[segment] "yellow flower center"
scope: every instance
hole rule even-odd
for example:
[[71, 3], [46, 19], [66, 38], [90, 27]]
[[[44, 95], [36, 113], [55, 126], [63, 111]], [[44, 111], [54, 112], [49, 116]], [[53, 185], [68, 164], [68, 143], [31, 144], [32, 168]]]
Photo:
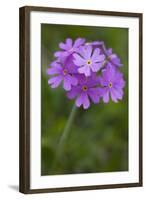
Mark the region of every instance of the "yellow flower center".
[[87, 89], [87, 86], [83, 86], [82, 89], [83, 91], [87, 91], [88, 87]]
[[87, 65], [91, 65], [92, 63], [93, 62], [89, 59], [88, 61], [87, 59]]
[[112, 88], [112, 84], [111, 81], [108, 85], [109, 88]]
[[67, 74], [67, 70], [65, 68], [63, 71], [63, 75], [66, 75]]

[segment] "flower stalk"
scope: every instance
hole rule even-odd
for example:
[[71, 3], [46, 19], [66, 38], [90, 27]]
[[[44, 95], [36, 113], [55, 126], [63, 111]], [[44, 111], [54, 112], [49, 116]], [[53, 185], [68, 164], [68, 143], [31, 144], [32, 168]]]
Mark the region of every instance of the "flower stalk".
[[63, 133], [61, 135], [59, 142], [57, 146], [56, 153], [56, 157], [55, 155], [54, 161], [52, 165], [53, 170], [54, 169], [57, 163], [57, 162], [61, 156], [63, 151], [64, 145], [66, 141], [68, 136], [69, 136], [70, 130], [74, 120], [77, 109], [77, 106], [74, 104], [71, 111], [65, 127]]

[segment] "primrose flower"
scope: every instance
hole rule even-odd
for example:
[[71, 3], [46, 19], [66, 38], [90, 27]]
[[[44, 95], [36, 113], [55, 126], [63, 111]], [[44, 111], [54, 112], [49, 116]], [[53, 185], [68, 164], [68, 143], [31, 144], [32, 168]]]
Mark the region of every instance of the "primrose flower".
[[86, 39], [78, 38], [73, 42], [71, 38], [67, 38], [64, 44], [62, 41], [59, 45], [60, 50], [54, 53], [56, 60], [51, 63], [51, 68], [47, 69], [47, 73], [50, 77], [48, 83], [51, 88], [56, 88], [63, 83], [63, 90], [67, 91], [67, 95], [68, 99], [75, 99], [75, 103], [77, 107], [83, 106], [84, 109], [88, 109], [91, 102], [95, 104], [99, 103], [102, 98], [104, 103], [108, 103], [111, 97], [113, 102], [117, 102], [123, 98], [124, 92], [125, 83], [122, 72], [120, 72], [120, 67], [122, 66], [121, 61], [117, 54], [113, 53], [112, 48], [107, 49], [104, 42], [99, 40], [95, 41], [85, 42]]
[[103, 54], [104, 54], [106, 58], [107, 62], [109, 62], [115, 66], [119, 67], [123, 66], [121, 63], [121, 61], [119, 57], [118, 58], [117, 54], [113, 53], [113, 52], [112, 48], [106, 49], [105, 45], [103, 41], [92, 41], [94, 42], [86, 43], [85, 44], [85, 45], [89, 45], [93, 47], [93, 49], [99, 48], [102, 55]]
[[99, 81], [95, 74], [93, 74], [89, 77], [85, 77], [84, 75], [78, 75], [78, 85], [72, 87], [72, 89], [67, 93], [67, 97], [70, 99], [72, 99], [76, 97], [76, 101], [75, 102], [77, 107], [80, 107], [82, 104], [84, 109], [85, 109], [89, 108], [90, 104], [90, 100], [95, 104], [99, 102], [100, 96], [100, 89], [96, 87]]
[[76, 66], [70, 61], [68, 61], [63, 64], [56, 61], [51, 64], [51, 68], [48, 69], [47, 72], [48, 75], [56, 75], [52, 77], [48, 80], [48, 84], [51, 85], [52, 88], [54, 88], [58, 87], [61, 83], [63, 80], [63, 88], [67, 91], [69, 91], [70, 90], [72, 85], [77, 85], [77, 79], [74, 75], [76, 71]]
[[98, 48], [97, 47], [94, 51], [91, 45], [80, 48], [80, 50], [79, 54], [75, 53], [74, 55], [73, 53], [74, 61], [75, 65], [79, 66], [78, 72], [81, 74], [84, 74], [86, 76], [90, 76], [91, 74], [91, 72], [96, 72], [100, 70], [102, 66], [103, 62], [105, 58], [106, 57], [102, 54], [100, 54], [100, 49]]
[[107, 68], [102, 71], [102, 77], [100, 77], [100, 83], [102, 87], [102, 89], [101, 91], [104, 103], [108, 103], [109, 101], [109, 96], [111, 96], [112, 101], [117, 102], [123, 98], [123, 89], [125, 85], [125, 82], [123, 78], [123, 74], [121, 73], [114, 67], [110, 64], [108, 62], [108, 64]]
[[70, 55], [75, 52], [78, 52], [78, 48], [84, 44], [85, 43], [85, 39], [81, 38], [77, 38], [74, 42], [73, 44], [73, 40], [69, 38], [67, 38], [64, 44], [62, 41], [59, 45], [59, 46], [61, 50], [62, 51], [59, 51], [55, 52], [54, 56], [58, 58], [66, 57]]

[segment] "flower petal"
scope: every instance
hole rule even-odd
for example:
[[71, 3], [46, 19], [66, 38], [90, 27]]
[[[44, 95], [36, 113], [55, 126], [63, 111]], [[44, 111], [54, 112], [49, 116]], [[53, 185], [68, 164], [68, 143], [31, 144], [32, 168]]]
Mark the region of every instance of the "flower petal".
[[72, 39], [68, 38], [66, 40], [66, 45], [68, 50], [72, 48], [72, 43], [73, 43]]
[[102, 74], [103, 76], [103, 78], [104, 80], [113, 82], [115, 79], [116, 74], [116, 70], [114, 66], [113, 66], [109, 63], [108, 63], [105, 70], [104, 70]]
[[67, 97], [70, 99], [72, 99], [76, 97], [80, 92], [81, 91], [79, 87], [72, 87], [72, 89], [68, 92], [67, 93]]
[[78, 98], [76, 100], [76, 106], [79, 107], [82, 105], [83, 105], [83, 108], [86, 109], [90, 106], [90, 102], [87, 94], [83, 92], [82, 92]]
[[99, 93], [98, 88], [90, 88], [88, 92], [88, 94], [91, 99], [94, 103], [98, 103], [100, 98], [100, 97]]
[[88, 79], [87, 78], [88, 77], [85, 77], [86, 79], [85, 80], [89, 80], [88, 81], [88, 87], [92, 88], [98, 86], [96, 85], [100, 84], [100, 76], [97, 76], [95, 72], [94, 74], [92, 71], [90, 78], [89, 76]]
[[72, 76], [71, 75], [68, 75], [64, 76], [63, 88], [67, 91], [71, 90], [71, 86], [73, 82], [72, 81]]
[[81, 66], [85, 64], [85, 60], [80, 56], [77, 54], [73, 54], [73, 58], [74, 56], [75, 60], [73, 60], [74, 64], [78, 66]]
[[102, 63], [93, 63], [91, 66], [92, 71], [95, 72], [99, 71], [102, 67]]
[[105, 55], [101, 54], [98, 53], [100, 53], [100, 49], [98, 48], [96, 48], [93, 53], [92, 58], [93, 62], [103, 62], [105, 59]]
[[73, 75], [68, 74], [64, 76], [64, 79], [70, 83], [70, 85], [76, 86], [78, 84], [78, 80], [76, 76], [72, 74]]
[[112, 101], [116, 103], [118, 102], [117, 98], [114, 92], [109, 93], [111, 94]]
[[81, 46], [80, 48], [79, 46], [78, 52], [86, 61], [87, 59], [87, 47], [89, 46]]
[[54, 53], [54, 56], [60, 59], [61, 60], [63, 60], [65, 56], [66, 58], [70, 53], [66, 51], [58, 51]]
[[83, 67], [78, 68], [78, 72], [82, 74], [85, 74], [85, 76], [90, 76], [91, 75], [90, 68], [90, 67], [86, 65]]
[[47, 69], [47, 74], [50, 75], [59, 74], [61, 72], [62, 68], [62, 67], [58, 65], [57, 67], [57, 65], [53, 67]]
[[87, 94], [85, 92], [84, 96], [83, 107], [84, 109], [88, 109], [90, 105], [90, 102]]
[[93, 53], [92, 56], [93, 61], [94, 60], [97, 59], [98, 55], [99, 57], [100, 49], [98, 48], [96, 48]]
[[76, 86], [78, 83], [78, 79], [73, 75], [69, 75], [70, 77], [70, 81], [72, 85]]
[[62, 56], [62, 52], [60, 51], [56, 51], [54, 54], [55, 57], [61, 57]]
[[120, 77], [121, 72], [118, 77], [116, 74], [115, 78], [114, 82], [113, 80], [114, 86], [116, 89], [121, 89], [125, 87], [125, 82], [122, 76], [122, 74]]
[[86, 52], [86, 58], [89, 59], [91, 58], [92, 48], [93, 47], [89, 45], [88, 47], [87, 45]]
[[59, 45], [60, 48], [64, 50], [67, 50], [68, 49], [66, 44], [65, 44], [61, 42]]
[[83, 103], [83, 98], [84, 100], [83, 93], [81, 93], [77, 98], [75, 102], [77, 107], [80, 107]]
[[103, 55], [100, 55], [96, 58], [95, 58], [94, 62], [103, 62], [105, 59], [105, 55], [101, 54]]
[[113, 88], [112, 88], [110, 93], [111, 95], [111, 97], [114, 102], [118, 102], [118, 98], [119, 99], [121, 100], [123, 95], [123, 93], [121, 90], [117, 90]]
[[108, 103], [109, 101], [109, 90], [104, 89], [106, 90], [103, 92], [103, 99], [104, 103]]
[[112, 82], [114, 83], [114, 87], [117, 89], [120, 89], [124, 88], [125, 84], [125, 81], [123, 80], [117, 80], [116, 82]]
[[111, 62], [113, 64], [118, 67], [122, 67], [124, 65], [120, 63], [122, 62], [121, 61], [119, 57], [115, 54], [111, 54], [109, 57], [109, 59]]
[[74, 43], [73, 47], [76, 48], [77, 48], [82, 45], [84, 44], [85, 40], [86, 39], [81, 38], [77, 38]]
[[106, 55], [109, 56], [112, 54], [112, 48], [110, 48], [106, 50]]
[[55, 88], [59, 86], [62, 80], [62, 76], [58, 75], [60, 76], [57, 76], [53, 77], [48, 80], [48, 84], [52, 85], [51, 86], [51, 88]]

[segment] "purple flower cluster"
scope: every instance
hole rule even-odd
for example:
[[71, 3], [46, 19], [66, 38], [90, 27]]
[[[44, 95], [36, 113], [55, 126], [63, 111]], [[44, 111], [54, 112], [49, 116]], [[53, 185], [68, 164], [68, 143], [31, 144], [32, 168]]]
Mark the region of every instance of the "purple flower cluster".
[[60, 49], [61, 50], [57, 51], [54, 55], [56, 59], [50, 65], [51, 67], [47, 69], [47, 74], [52, 77], [48, 80], [48, 84], [53, 88], [57, 88], [61, 84], [63, 84], [63, 89], [67, 92], [67, 96], [70, 100], [76, 98], [75, 103], [77, 107], [83, 106], [84, 109], [88, 109], [91, 101], [95, 104], [99, 103], [102, 98], [104, 103], [108, 103], [111, 96], [112, 102], [118, 102], [118, 100], [122, 100], [124, 94], [123, 89], [125, 85], [125, 82], [123, 78], [123, 74], [120, 72], [120, 68], [122, 65], [120, 59], [116, 54], [112, 52], [112, 49], [106, 49], [104, 42], [100, 41], [96, 41], [88, 43], [82, 38], [78, 38], [73, 42], [71, 38], [67, 38], [64, 44], [62, 41], [59, 45]]

